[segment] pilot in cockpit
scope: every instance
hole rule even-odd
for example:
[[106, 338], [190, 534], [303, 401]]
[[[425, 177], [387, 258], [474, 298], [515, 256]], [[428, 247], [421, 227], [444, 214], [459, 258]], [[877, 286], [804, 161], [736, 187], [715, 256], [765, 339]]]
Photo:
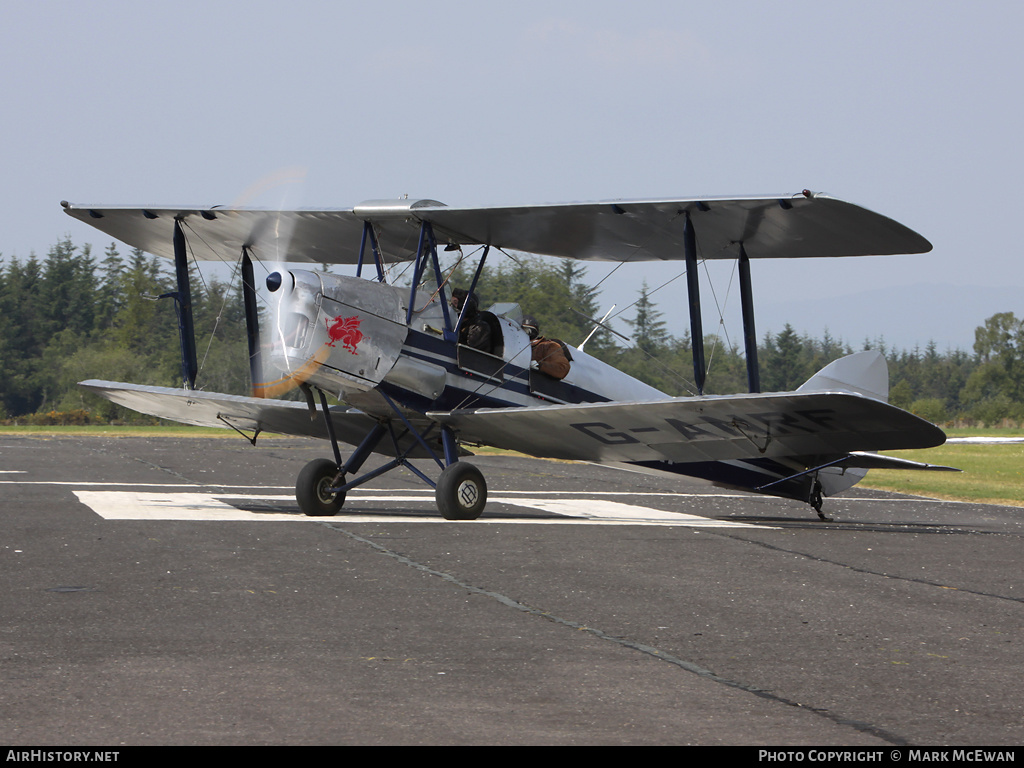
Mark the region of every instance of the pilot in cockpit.
[[526, 314], [523, 318], [521, 325], [529, 336], [532, 350], [531, 370], [537, 370], [557, 380], [564, 379], [570, 369], [570, 357], [562, 342], [556, 339], [547, 339], [539, 335], [539, 326], [535, 318]]
[[458, 313], [462, 313], [463, 305], [466, 305], [465, 316], [459, 331], [459, 343], [489, 353], [494, 349], [494, 341], [491, 327], [479, 311], [477, 298], [464, 289], [456, 288], [452, 292], [450, 303], [451, 307]]

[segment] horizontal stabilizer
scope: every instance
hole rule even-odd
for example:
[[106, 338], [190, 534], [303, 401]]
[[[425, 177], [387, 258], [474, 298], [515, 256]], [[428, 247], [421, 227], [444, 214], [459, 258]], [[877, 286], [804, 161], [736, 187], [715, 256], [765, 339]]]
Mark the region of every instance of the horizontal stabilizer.
[[954, 467], [918, 462], [900, 458], [870, 453], [854, 452], [838, 465], [847, 468], [908, 470], [927, 471], [951, 471], [958, 472], [963, 471]]

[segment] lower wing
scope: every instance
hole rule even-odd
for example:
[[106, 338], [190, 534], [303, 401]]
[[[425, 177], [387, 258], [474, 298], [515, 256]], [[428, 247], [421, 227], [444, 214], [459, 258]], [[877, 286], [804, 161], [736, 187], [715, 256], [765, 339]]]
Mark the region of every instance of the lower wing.
[[934, 425], [900, 409], [869, 397], [845, 392], [800, 392], [677, 398], [656, 401], [429, 412], [427, 416], [456, 431], [460, 440], [514, 450], [539, 457], [600, 462], [627, 462], [650, 461], [691, 462], [740, 459], [815, 456], [838, 456], [858, 452], [932, 447], [943, 443], [946, 435]]
[[[94, 380], [87, 380], [78, 385], [113, 402], [138, 412], [190, 425], [227, 428], [329, 439], [323, 416], [302, 402], [256, 398], [201, 391]], [[361, 411], [342, 406], [330, 407], [332, 423], [337, 439], [357, 446], [378, 422]], [[411, 458], [430, 456], [405, 429], [400, 429], [394, 442], [383, 439], [377, 452], [395, 456], [396, 447]]]

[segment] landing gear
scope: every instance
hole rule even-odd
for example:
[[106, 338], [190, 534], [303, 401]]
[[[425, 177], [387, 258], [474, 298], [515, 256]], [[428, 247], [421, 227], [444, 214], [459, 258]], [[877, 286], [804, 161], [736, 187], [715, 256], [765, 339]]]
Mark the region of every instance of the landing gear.
[[[441, 427], [440, 442], [443, 458], [436, 453], [437, 437], [427, 442], [434, 425], [417, 428], [382, 390], [381, 395], [391, 406], [398, 420], [381, 420], [373, 426], [353, 453], [343, 463], [326, 397], [320, 391], [320, 405], [335, 459], [318, 459], [307, 464], [300, 473], [296, 485], [296, 497], [301, 511], [308, 516], [333, 516], [342, 508], [347, 491], [398, 467], [404, 467], [435, 489], [436, 502], [441, 515], [448, 520], [475, 520], [481, 515], [486, 504], [487, 490], [483, 475], [475, 466], [459, 461], [460, 450], [453, 431], [445, 427]], [[395, 458], [372, 470], [359, 475], [360, 468], [387, 436], [391, 442], [390, 450], [385, 449], [377, 452], [391, 454]], [[442, 472], [436, 483], [410, 462], [409, 458], [432, 458]], [[308, 395], [313, 410], [315, 406], [311, 390]]]
[[820, 520], [825, 521], [831, 521], [831, 519], [822, 512], [823, 500], [822, 485], [816, 476], [813, 481], [808, 502], [816, 512]]
[[343, 506], [345, 499], [345, 491], [333, 492], [329, 490], [342, 484], [343, 476], [335, 462], [327, 459], [317, 459], [307, 464], [299, 474], [296, 484], [296, 498], [302, 512], [308, 516], [334, 516]]
[[435, 496], [437, 506], [443, 517], [448, 520], [475, 520], [480, 516], [486, 504], [487, 491], [485, 479], [480, 471], [474, 465], [459, 461], [448, 466], [441, 472], [436, 485]]

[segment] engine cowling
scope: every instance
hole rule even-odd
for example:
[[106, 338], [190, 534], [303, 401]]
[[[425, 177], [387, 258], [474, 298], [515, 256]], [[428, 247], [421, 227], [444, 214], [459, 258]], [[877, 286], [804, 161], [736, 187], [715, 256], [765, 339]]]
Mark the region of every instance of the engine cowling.
[[376, 387], [395, 365], [408, 332], [400, 291], [392, 286], [357, 278], [299, 270], [273, 272], [267, 279], [267, 285], [274, 299], [272, 345], [268, 361], [271, 367], [284, 373], [282, 378], [266, 384], [264, 394], [272, 396], [307, 382], [344, 399]]

